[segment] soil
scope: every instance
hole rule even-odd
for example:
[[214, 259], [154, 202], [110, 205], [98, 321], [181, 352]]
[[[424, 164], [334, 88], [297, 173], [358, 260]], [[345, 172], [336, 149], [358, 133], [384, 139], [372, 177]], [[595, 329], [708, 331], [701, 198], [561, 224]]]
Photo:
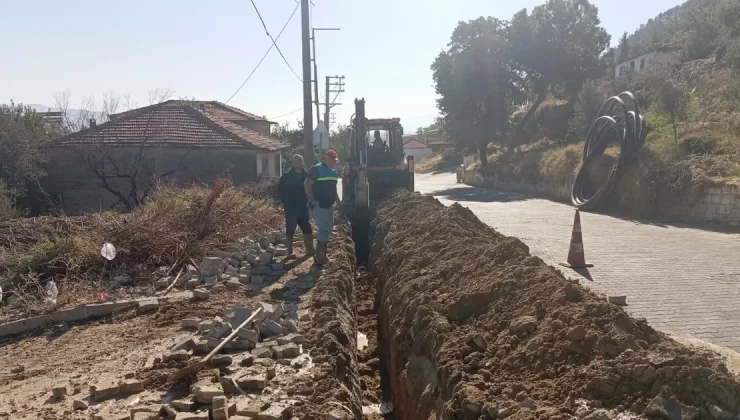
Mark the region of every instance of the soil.
[[495, 418], [526, 419], [614, 418], [618, 416], [666, 413], [678, 406], [686, 418], [712, 418], [740, 413], [740, 383], [728, 370], [719, 354], [686, 346], [651, 328], [644, 319], [635, 319], [599, 295], [566, 278], [561, 273], [530, 254], [527, 246], [517, 238], [503, 236], [477, 219], [473, 213], [457, 204], [445, 207], [432, 197], [402, 192], [379, 208], [374, 227], [376, 233], [370, 259], [372, 274], [379, 282], [380, 294], [379, 325], [398, 419], [426, 419], [433, 415], [462, 419]]

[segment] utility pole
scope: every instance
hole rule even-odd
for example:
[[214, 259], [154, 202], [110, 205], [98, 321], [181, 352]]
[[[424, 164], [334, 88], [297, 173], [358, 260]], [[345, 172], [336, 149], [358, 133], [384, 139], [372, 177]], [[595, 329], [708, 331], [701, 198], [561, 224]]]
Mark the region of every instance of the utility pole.
[[304, 160], [307, 167], [313, 166], [313, 136], [311, 80], [311, 52], [310, 45], [309, 0], [301, 0], [302, 34], [302, 55], [304, 114], [303, 124], [304, 144]]
[[[313, 55], [313, 70], [314, 80], [313, 78], [314, 86], [314, 99], [316, 107], [317, 125], [321, 122], [320, 115], [320, 106], [318, 90], [318, 76], [316, 60], [316, 31], [339, 31], [341, 28], [311, 28], [311, 36]], [[328, 122], [324, 119], [324, 124], [328, 127]], [[328, 102], [328, 97], [324, 99]]]
[[328, 130], [330, 126], [330, 111], [333, 106], [342, 104], [330, 102], [330, 93], [341, 93], [345, 91], [344, 89], [345, 81], [344, 83], [345, 76], [326, 76], [326, 98], [324, 120]]

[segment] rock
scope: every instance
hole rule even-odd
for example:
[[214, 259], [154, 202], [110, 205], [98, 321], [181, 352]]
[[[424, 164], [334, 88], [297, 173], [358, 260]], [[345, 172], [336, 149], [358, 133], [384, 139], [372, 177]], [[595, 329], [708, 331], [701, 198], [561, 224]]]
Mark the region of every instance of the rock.
[[195, 400], [189, 399], [182, 399], [178, 400], [175, 400], [170, 403], [170, 405], [180, 412], [191, 412], [195, 410], [196, 404]]
[[258, 243], [261, 249], [267, 249], [270, 245], [270, 240], [266, 237], [261, 237], [258, 241]]
[[485, 413], [489, 418], [496, 419], [498, 416], [498, 408], [494, 405], [490, 403], [487, 403], [483, 405], [482, 409], [482, 413]]
[[259, 258], [259, 262], [261, 265], [265, 265], [265, 266], [271, 263], [273, 259], [273, 254], [269, 252], [265, 251], [260, 254]]
[[598, 409], [583, 417], [583, 420], [612, 420], [612, 417], [607, 410], [602, 409]]
[[138, 312], [143, 313], [152, 312], [158, 310], [159, 306], [159, 301], [155, 298], [147, 298], [138, 301]]
[[249, 340], [241, 338], [237, 338], [239, 339], [235, 339], [228, 344], [227, 345], [228, 348], [234, 350], [249, 350], [254, 349], [255, 343]]
[[269, 318], [272, 313], [275, 310], [275, 306], [271, 304], [264, 302], [259, 302], [257, 307], [261, 308], [261, 312], [257, 315], [256, 319], [260, 321]]
[[161, 409], [159, 414], [164, 417], [170, 419], [175, 419], [178, 413], [175, 409], [168, 405], [162, 405]]
[[53, 388], [52, 389], [52, 394], [54, 398], [60, 399], [67, 395], [67, 386], [65, 385], [60, 385]]
[[204, 320], [198, 324], [198, 332], [206, 332], [210, 330], [213, 326], [213, 321], [208, 320]]
[[251, 354], [245, 354], [239, 362], [240, 366], [246, 367], [250, 367], [253, 366], [255, 360], [255, 356]]
[[185, 350], [180, 349], [182, 350], [173, 351], [163, 356], [163, 363], [167, 363], [171, 361], [176, 361], [178, 362], [183, 361], [187, 361], [189, 357], [188, 352]]
[[297, 333], [299, 332], [299, 328], [297, 322], [293, 320], [289, 319], [285, 319], [281, 320], [280, 325], [287, 331], [291, 333]]
[[85, 401], [77, 399], [73, 401], [72, 406], [73, 410], [86, 410], [88, 409], [88, 405]]
[[195, 394], [195, 398], [196, 402], [203, 404], [211, 404], [213, 397], [224, 396], [223, 390], [219, 384], [209, 383], [199, 383], [193, 386], [193, 393]]
[[288, 255], [287, 250], [287, 248], [282, 246], [278, 246], [275, 250], [275, 256], [278, 257], [282, 256], [286, 256]]
[[225, 285], [223, 284], [216, 284], [211, 288], [211, 292], [214, 293], [220, 293], [226, 290], [227, 290]]
[[[646, 415], [665, 420], [694, 420], [699, 419], [700, 411], [694, 407], [684, 405], [678, 402], [676, 398], [672, 394], [668, 386], [664, 386], [656, 397], [649, 403], [644, 412]], [[726, 418], [730, 420], [731, 416]]]
[[299, 319], [302, 322], [310, 322], [312, 319], [310, 312], [308, 310], [298, 311]]
[[267, 318], [273, 321], [278, 322], [283, 315], [285, 311], [284, 310], [284, 306], [281, 304], [277, 304], [279, 305], [275, 305], [272, 312]]
[[177, 277], [176, 286], [181, 287], [185, 286], [189, 281], [193, 279], [193, 275], [192, 273], [188, 271], [183, 274], [178, 278]]
[[229, 366], [231, 365], [233, 360], [231, 356], [229, 355], [222, 354], [218, 354], [218, 355], [213, 356], [210, 362], [213, 366], [220, 367], [224, 367]]
[[583, 298], [581, 290], [572, 283], [569, 282], [564, 286], [563, 291], [566, 300], [570, 302], [581, 302]]
[[130, 409], [130, 418], [133, 420], [159, 420], [159, 413], [162, 407], [160, 406], [145, 406], [143, 407], [135, 407]]
[[474, 334], [469, 336], [466, 341], [468, 345], [484, 353], [487, 347], [487, 343], [481, 334]]
[[273, 335], [280, 335], [286, 332], [284, 328], [281, 325], [270, 319], [265, 319], [260, 327], [260, 331], [263, 331], [263, 328], [270, 332]]
[[566, 336], [569, 340], [573, 341], [577, 341], [584, 340], [587, 332], [584, 326], [580, 325], [572, 328], [567, 332]]
[[731, 413], [716, 405], [712, 404], [708, 404], [707, 409], [712, 417], [716, 420], [731, 420], [733, 417], [732, 413]]
[[377, 358], [374, 358], [367, 361], [367, 366], [374, 370], [378, 370], [381, 368], [382, 364], [381, 360]]
[[199, 318], [186, 318], [181, 321], [181, 327], [184, 328], [198, 328], [199, 324], [203, 321]]
[[219, 326], [214, 325], [209, 332], [208, 337], [211, 338], [215, 338], [220, 339], [225, 337], [232, 333], [233, 329], [230, 323], [224, 323]]
[[239, 270], [235, 267], [230, 265], [224, 270], [224, 274], [228, 274], [235, 275], [239, 274]]
[[236, 381], [239, 387], [245, 390], [262, 390], [266, 387], [266, 383], [267, 379], [265, 374], [255, 374], [253, 375], [246, 375], [239, 378]]
[[550, 326], [553, 330], [558, 331], [563, 329], [567, 326], [566, 325], [565, 323], [561, 321], [556, 319], [557, 320], [553, 320], [550, 324]]
[[128, 379], [120, 384], [121, 394], [133, 394], [143, 392], [145, 387], [144, 385], [144, 381], [137, 380], [133, 379]]
[[187, 281], [186, 286], [186, 288], [193, 289], [194, 289], [201, 284], [201, 280], [196, 278], [195, 278]]
[[532, 316], [523, 316], [518, 318], [510, 323], [510, 331], [516, 334], [529, 333], [535, 330], [538, 324], [537, 320]]
[[207, 290], [201, 289], [197, 289], [197, 288], [193, 290], [193, 296], [197, 299], [201, 300], [205, 300], [209, 299], [210, 295], [210, 294]]
[[608, 296], [608, 302], [615, 305], [620, 306], [626, 306], [627, 304], [627, 297], [625, 296]]
[[266, 378], [268, 380], [275, 378], [276, 374], [276, 369], [273, 365], [273, 367], [268, 367], [265, 372]]
[[261, 412], [257, 415], [257, 419], [262, 420], [279, 420], [290, 417], [292, 412], [292, 408], [290, 404], [283, 402], [279, 402], [270, 404], [269, 408]]

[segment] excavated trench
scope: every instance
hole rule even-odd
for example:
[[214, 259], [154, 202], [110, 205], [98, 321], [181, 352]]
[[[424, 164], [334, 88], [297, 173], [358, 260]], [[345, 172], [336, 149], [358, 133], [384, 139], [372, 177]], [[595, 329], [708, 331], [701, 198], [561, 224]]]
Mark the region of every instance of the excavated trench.
[[[429, 419], [625, 419], [636, 418], [687, 419], [734, 418], [740, 411], [740, 383], [728, 371], [720, 357], [708, 351], [686, 347], [650, 327], [644, 319], [634, 319], [606, 299], [563, 277], [561, 273], [530, 254], [527, 246], [519, 240], [499, 234], [458, 204], [446, 208], [432, 197], [402, 191], [379, 207], [371, 228], [371, 243], [367, 272], [359, 268], [355, 283], [357, 331], [367, 336], [367, 347], [356, 347], [359, 392], [364, 418]], [[385, 401], [392, 413], [371, 410]]]

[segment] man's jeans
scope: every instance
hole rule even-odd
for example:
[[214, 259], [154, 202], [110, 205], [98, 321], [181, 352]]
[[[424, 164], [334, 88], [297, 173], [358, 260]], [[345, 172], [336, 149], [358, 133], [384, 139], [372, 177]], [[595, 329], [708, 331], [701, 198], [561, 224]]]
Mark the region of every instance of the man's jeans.
[[286, 238], [292, 238], [298, 225], [301, 228], [303, 236], [312, 234], [312, 229], [310, 223], [309, 211], [306, 205], [301, 207], [285, 207], [286, 231]]
[[312, 211], [312, 216], [318, 228], [318, 241], [324, 243], [328, 243], [330, 234], [332, 233], [334, 224], [334, 213], [333, 206], [329, 208], [321, 208], [317, 205]]

